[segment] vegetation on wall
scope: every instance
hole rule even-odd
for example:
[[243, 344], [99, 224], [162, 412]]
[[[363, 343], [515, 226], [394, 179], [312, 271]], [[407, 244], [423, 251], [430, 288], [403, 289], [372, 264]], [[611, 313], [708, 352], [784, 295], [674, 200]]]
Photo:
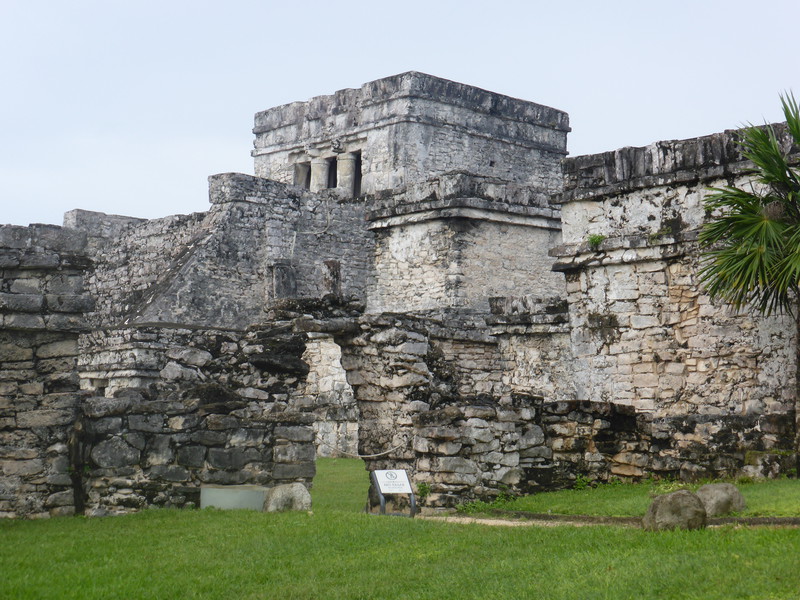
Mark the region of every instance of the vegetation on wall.
[[[762, 313], [789, 312], [800, 288], [800, 172], [788, 159], [793, 148], [785, 144], [772, 126], [744, 128], [739, 144], [745, 157], [754, 163], [756, 176], [752, 184], [744, 188], [730, 186], [712, 189], [713, 193], [706, 199], [705, 206], [710, 216], [698, 237], [704, 252], [701, 278], [712, 298], [723, 298], [737, 308], [752, 306]], [[800, 146], [800, 110], [793, 94], [780, 97], [787, 129], [795, 150]]]

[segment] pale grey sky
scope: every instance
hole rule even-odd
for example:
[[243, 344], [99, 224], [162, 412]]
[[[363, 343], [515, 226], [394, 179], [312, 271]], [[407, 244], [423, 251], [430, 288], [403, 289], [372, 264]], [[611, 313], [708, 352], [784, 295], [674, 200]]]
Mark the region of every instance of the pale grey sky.
[[207, 175], [230, 171], [252, 173], [252, 118], [257, 110], [334, 91], [412, 69], [566, 110], [571, 117], [570, 152], [575, 155], [702, 135], [752, 122], [781, 120], [778, 94], [787, 89], [800, 93], [797, 41], [800, 6], [798, 0], [590, 1], [373, 1], [135, 0], [0, 0], [0, 223], [61, 222], [64, 211], [79, 208], [148, 218], [207, 210]]

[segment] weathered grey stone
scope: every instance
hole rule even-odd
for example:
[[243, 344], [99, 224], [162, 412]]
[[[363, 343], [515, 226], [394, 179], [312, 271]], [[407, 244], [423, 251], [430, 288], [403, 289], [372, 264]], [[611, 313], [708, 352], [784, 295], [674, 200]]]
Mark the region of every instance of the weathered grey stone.
[[544, 431], [539, 427], [534, 425], [521, 436], [519, 442], [519, 449], [525, 449], [542, 445], [545, 440]]
[[206, 446], [213, 446], [224, 445], [228, 439], [228, 435], [223, 431], [198, 431], [191, 434], [190, 439], [194, 442]]
[[44, 462], [39, 459], [31, 459], [29, 460], [6, 460], [0, 461], [0, 473], [9, 476], [26, 476], [35, 475], [43, 472], [45, 467]]
[[45, 297], [48, 310], [66, 313], [83, 313], [91, 311], [94, 307], [95, 303], [93, 298], [88, 295], [74, 295], [52, 294], [47, 294]]
[[71, 506], [75, 504], [74, 499], [74, 490], [67, 490], [52, 494], [45, 500], [45, 506], [50, 507], [56, 507]]
[[17, 427], [24, 428], [47, 427], [57, 427], [70, 425], [74, 422], [77, 410], [71, 409], [52, 410], [44, 409], [39, 410], [32, 410], [17, 414]]
[[201, 467], [205, 464], [206, 447], [198, 445], [199, 446], [186, 446], [178, 449], [176, 459], [179, 465], [190, 467]]
[[42, 316], [31, 314], [11, 314], [4, 317], [3, 323], [5, 328], [10, 329], [31, 329], [35, 330], [44, 329], [46, 327], [44, 318]]
[[642, 521], [644, 529], [654, 531], [676, 529], [697, 529], [706, 527], [706, 512], [702, 502], [698, 496], [687, 490], [681, 490], [655, 497]]
[[44, 305], [44, 296], [37, 294], [16, 294], [0, 293], [0, 310], [13, 311], [27, 313], [37, 313], [41, 311]]
[[479, 472], [475, 462], [459, 457], [441, 457], [437, 459], [436, 464], [439, 470], [445, 472], [450, 472], [474, 474]]
[[278, 445], [273, 448], [273, 460], [277, 463], [292, 463], [313, 462], [316, 455], [316, 450], [314, 446], [310, 444], [290, 444], [286, 445]]
[[247, 461], [243, 449], [235, 448], [209, 448], [207, 458], [208, 464], [217, 469], [230, 470], [241, 469]]
[[159, 373], [160, 377], [166, 380], [172, 380], [195, 381], [200, 379], [199, 373], [195, 370], [191, 368], [185, 367], [175, 362], [169, 362]]
[[154, 435], [148, 442], [145, 455], [145, 464], [150, 466], [170, 464], [174, 458], [174, 453], [171, 444], [171, 436], [165, 435]]
[[266, 496], [264, 503], [264, 512], [301, 511], [306, 511], [311, 510], [312, 504], [311, 496], [306, 486], [300, 483], [278, 485], [268, 490]]
[[727, 483], [713, 483], [703, 485], [695, 492], [702, 502], [709, 518], [726, 515], [732, 512], [742, 512], [746, 507], [746, 502], [740, 491], [735, 485]]
[[87, 417], [96, 418], [115, 416], [125, 414], [132, 405], [131, 399], [123, 397], [119, 398], [113, 398], [94, 397], [86, 399], [82, 406], [82, 411]]
[[273, 474], [274, 478], [280, 480], [305, 479], [309, 480], [315, 476], [315, 465], [312, 463], [299, 464], [285, 463], [279, 463], [274, 465]]
[[105, 417], [92, 420], [88, 422], [87, 427], [89, 432], [95, 435], [106, 435], [110, 434], [121, 433], [123, 422], [121, 417]]
[[150, 468], [150, 473], [154, 479], [158, 480], [159, 479], [172, 482], [183, 482], [189, 480], [190, 475], [189, 471], [183, 467], [175, 465], [157, 465]]
[[167, 351], [166, 356], [171, 359], [184, 364], [198, 367], [202, 367], [209, 363], [213, 357], [211, 353], [207, 351], [194, 348], [175, 348]]
[[23, 347], [16, 344], [0, 344], [0, 360], [4, 363], [8, 362], [27, 361], [33, 358], [33, 349], [27, 347]]
[[129, 428], [133, 431], [138, 431], [160, 433], [164, 428], [164, 418], [162, 415], [154, 414], [152, 415], [130, 415], [128, 418], [128, 422]]
[[274, 436], [276, 440], [284, 440], [294, 442], [308, 442], [313, 441], [314, 437], [313, 429], [309, 427], [292, 426], [288, 427], [282, 426], [277, 426], [274, 430]]
[[206, 427], [210, 430], [216, 431], [220, 431], [238, 428], [241, 426], [241, 422], [238, 418], [229, 415], [211, 414], [206, 417], [205, 422]]
[[92, 460], [99, 466], [104, 468], [119, 467], [138, 464], [140, 458], [140, 452], [117, 436], [108, 440], [101, 442], [92, 449], [91, 454]]

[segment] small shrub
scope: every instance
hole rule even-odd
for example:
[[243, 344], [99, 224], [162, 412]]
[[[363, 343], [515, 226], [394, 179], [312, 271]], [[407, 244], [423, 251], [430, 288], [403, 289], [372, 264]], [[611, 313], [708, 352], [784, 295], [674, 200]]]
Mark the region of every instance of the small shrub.
[[578, 474], [575, 479], [574, 483], [573, 488], [577, 490], [583, 490], [591, 487], [592, 482], [588, 477], [582, 474]]
[[420, 500], [424, 500], [431, 492], [431, 488], [429, 484], [425, 482], [421, 482], [416, 484], [417, 492], [417, 496]]
[[476, 514], [487, 513], [495, 509], [501, 509], [505, 508], [517, 498], [509, 489], [503, 489], [497, 497], [493, 501], [489, 502], [479, 500], [462, 503], [456, 507], [456, 511], [461, 514], [471, 515]]
[[590, 247], [593, 251], [597, 251], [600, 245], [606, 238], [606, 236], [602, 234], [592, 234], [588, 236], [587, 240]]

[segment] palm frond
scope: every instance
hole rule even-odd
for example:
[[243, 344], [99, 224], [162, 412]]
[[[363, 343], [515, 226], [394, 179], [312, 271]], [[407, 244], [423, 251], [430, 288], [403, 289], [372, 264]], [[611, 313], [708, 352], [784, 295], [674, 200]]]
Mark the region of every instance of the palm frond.
[[792, 92], [780, 95], [784, 117], [787, 123], [787, 127], [794, 141], [795, 145], [800, 146], [800, 107]]

